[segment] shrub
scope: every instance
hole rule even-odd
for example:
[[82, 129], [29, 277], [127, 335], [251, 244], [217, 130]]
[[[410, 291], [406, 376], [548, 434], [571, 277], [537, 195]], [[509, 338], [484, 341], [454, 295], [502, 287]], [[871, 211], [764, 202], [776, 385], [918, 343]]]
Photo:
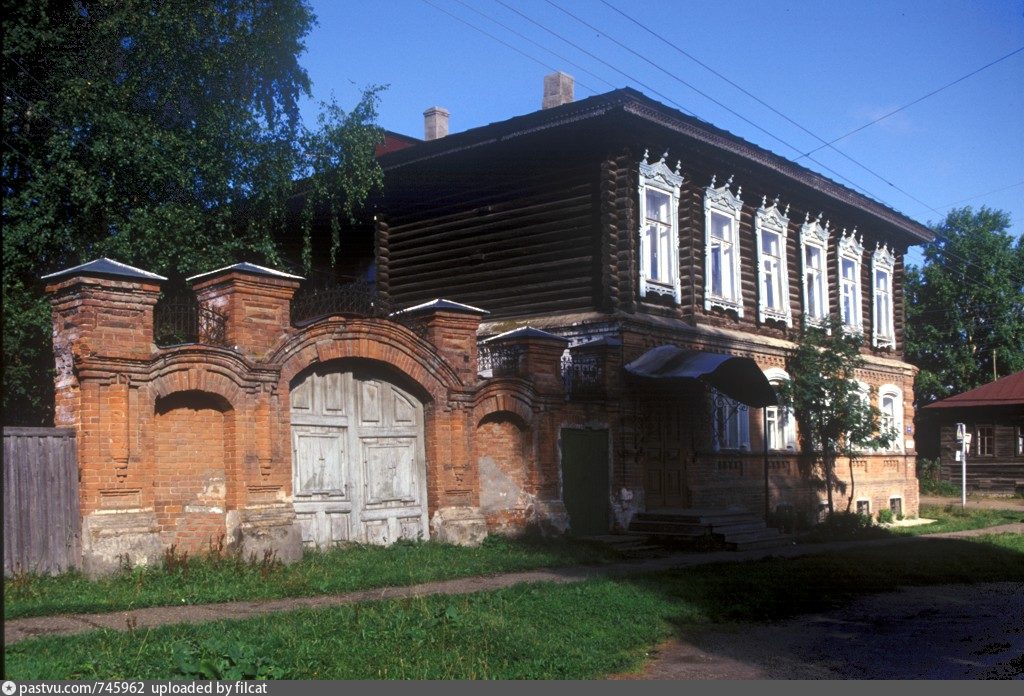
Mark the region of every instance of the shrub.
[[805, 541], [819, 542], [871, 538], [876, 538], [889, 535], [887, 531], [876, 526], [872, 522], [870, 516], [853, 512], [839, 511], [830, 514], [804, 537]]
[[878, 516], [878, 522], [881, 524], [887, 524], [892, 523], [894, 519], [893, 511], [887, 508], [884, 508], [879, 511]]

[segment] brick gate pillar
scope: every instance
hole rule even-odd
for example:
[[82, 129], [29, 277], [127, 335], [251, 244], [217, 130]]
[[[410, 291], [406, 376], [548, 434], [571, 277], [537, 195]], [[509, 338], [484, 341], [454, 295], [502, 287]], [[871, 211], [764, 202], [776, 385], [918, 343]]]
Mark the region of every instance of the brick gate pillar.
[[463, 391], [449, 393], [446, 402], [436, 404], [432, 414], [425, 426], [425, 443], [427, 458], [428, 497], [432, 507], [431, 532], [433, 537], [445, 542], [463, 545], [479, 545], [487, 535], [486, 519], [479, 506], [480, 488], [479, 473], [472, 455], [472, 439], [474, 428], [472, 417], [472, 398], [477, 382], [477, 331], [480, 320], [487, 311], [467, 305], [439, 299], [397, 313], [405, 323], [414, 323], [422, 328], [421, 334], [435, 346], [440, 357], [455, 370], [463, 386]]
[[164, 277], [105, 258], [44, 276], [53, 311], [53, 342], [56, 366], [55, 383], [55, 425], [75, 427], [78, 438], [78, 464], [80, 475], [80, 507], [83, 518], [83, 568], [92, 576], [116, 569], [125, 556], [130, 563], [155, 563], [161, 552], [158, 530], [153, 513], [151, 487], [142, 480], [141, 451], [137, 436], [139, 415], [139, 387], [154, 349], [153, 311]]

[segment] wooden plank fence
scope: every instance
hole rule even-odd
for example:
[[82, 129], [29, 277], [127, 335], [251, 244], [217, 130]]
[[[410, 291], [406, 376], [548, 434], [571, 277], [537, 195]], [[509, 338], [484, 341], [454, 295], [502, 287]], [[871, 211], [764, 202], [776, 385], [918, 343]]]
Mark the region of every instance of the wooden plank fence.
[[3, 536], [5, 577], [24, 572], [54, 574], [81, 566], [81, 524], [75, 430], [68, 428], [44, 428], [4, 427], [3, 432]]

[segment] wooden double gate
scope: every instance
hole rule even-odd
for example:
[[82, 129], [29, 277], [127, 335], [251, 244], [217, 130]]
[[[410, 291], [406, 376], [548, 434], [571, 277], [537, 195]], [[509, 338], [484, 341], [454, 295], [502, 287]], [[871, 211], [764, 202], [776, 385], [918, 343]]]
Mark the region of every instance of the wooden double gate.
[[4, 427], [3, 432], [3, 522], [4, 576], [23, 573], [55, 574], [81, 566], [81, 523], [75, 431], [69, 428], [38, 428]]

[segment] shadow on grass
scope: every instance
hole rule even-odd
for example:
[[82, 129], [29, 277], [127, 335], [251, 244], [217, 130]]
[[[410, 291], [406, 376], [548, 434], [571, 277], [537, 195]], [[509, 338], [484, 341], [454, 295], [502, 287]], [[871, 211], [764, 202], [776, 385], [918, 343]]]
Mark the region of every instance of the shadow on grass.
[[[927, 651], [929, 627], [943, 607], [953, 610], [947, 621], [964, 626], [968, 636], [974, 621], [978, 630], [1024, 611], [1024, 594], [1018, 585], [1014, 594], [1016, 604], [993, 616], [991, 603], [979, 608], [970, 602], [970, 587], [944, 591], [928, 611], [897, 610], [898, 616], [849, 617], [831, 622], [822, 617], [820, 636], [801, 635], [808, 627], [794, 624], [792, 633], [771, 632], [770, 626], [801, 616], [844, 609], [860, 598], [916, 587], [1024, 582], [1024, 541], [1020, 535], [998, 535], [979, 541], [949, 539], [903, 538], [900, 543], [850, 549], [842, 552], [787, 559], [771, 558], [753, 562], [709, 565], [625, 579], [626, 583], [666, 598], [679, 611], [664, 618], [677, 638], [718, 659], [762, 670], [788, 669], [785, 678], [829, 678], [822, 664], [856, 664], [865, 671], [859, 678], [963, 678], [963, 660], [939, 654], [918, 656], [913, 661], [859, 659], [860, 654], [894, 649], [884, 635], [898, 624], [901, 634], [917, 635], [921, 649]], [[991, 668], [1013, 670], [1012, 658], [1019, 656], [1024, 639], [1018, 630], [1016, 652], [1006, 656], [1009, 663]], [[808, 664], [812, 653], [820, 658], [818, 666]], [[773, 643], [768, 649], [755, 635]], [[828, 641], [827, 650], [814, 641]]]

